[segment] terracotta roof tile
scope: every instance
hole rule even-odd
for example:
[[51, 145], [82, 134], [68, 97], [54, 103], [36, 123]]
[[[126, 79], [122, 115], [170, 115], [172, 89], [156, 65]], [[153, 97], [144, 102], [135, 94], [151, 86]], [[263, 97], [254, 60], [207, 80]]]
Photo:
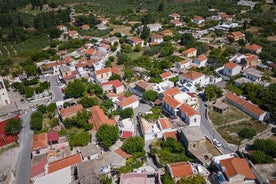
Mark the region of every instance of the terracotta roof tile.
[[58, 132], [51, 131], [53, 132], [48, 132], [47, 135], [48, 142], [57, 141], [59, 140], [59, 137]]
[[83, 109], [83, 106], [80, 104], [77, 105], [68, 107], [60, 110], [59, 112], [62, 118], [66, 118], [68, 116], [75, 114]]
[[253, 173], [248, 165], [247, 161], [245, 159], [237, 158], [230, 158], [228, 159], [220, 160], [220, 163], [223, 168], [224, 166], [226, 170], [225, 171], [226, 176], [229, 178], [233, 177], [239, 174], [245, 176], [245, 178], [252, 179], [256, 179], [255, 175]]
[[200, 16], [196, 16], [195, 15], [194, 20], [204, 20], [204, 18]]
[[165, 30], [164, 30], [160, 32], [161, 36], [162, 34], [163, 36], [172, 34], [172, 30], [167, 30], [169, 29]]
[[34, 135], [33, 134], [32, 140], [33, 144], [32, 149], [34, 150], [38, 148], [43, 148], [47, 146], [47, 133], [42, 133]]
[[120, 75], [121, 74], [121, 70], [120, 69], [116, 67], [112, 67], [111, 69], [113, 74], [117, 74]]
[[111, 72], [111, 68], [107, 67], [109, 68], [105, 68], [95, 71], [95, 72], [97, 75], [100, 74]]
[[224, 68], [233, 69], [238, 66], [238, 64], [231, 62], [227, 62], [229, 63], [224, 64]]
[[145, 81], [141, 80], [137, 82], [136, 81], [136, 85], [143, 89], [148, 89], [146, 88], [150, 85]]
[[177, 25], [177, 24], [181, 24], [181, 21], [180, 21], [176, 19], [172, 19], [174, 20], [170, 20], [170, 23]]
[[170, 96], [166, 95], [165, 95], [163, 99], [164, 102], [174, 109], [180, 105], [180, 103], [176, 100]]
[[256, 105], [249, 102], [231, 93], [229, 93], [226, 95], [226, 99], [231, 101], [247, 110], [248, 111], [258, 116], [259, 116], [266, 112], [264, 111]]
[[202, 54], [203, 55], [198, 56], [197, 60], [199, 60], [201, 62], [207, 59], [206, 55]]
[[193, 108], [193, 107], [188, 104], [182, 104], [179, 108], [180, 111], [189, 117], [195, 115], [199, 115], [199, 113], [194, 109]]
[[122, 157], [122, 158], [127, 159], [132, 157], [132, 155], [125, 152], [121, 149], [120, 148], [114, 151], [114, 152]]
[[169, 164], [168, 165], [172, 178], [177, 178], [184, 177], [188, 176], [193, 175], [192, 167], [191, 166], [189, 162], [177, 162], [179, 163]]
[[167, 95], [173, 96], [179, 93], [180, 93], [180, 91], [178, 87], [174, 87], [172, 88], [171, 88], [167, 90], [162, 93], [164, 96]]
[[187, 59], [185, 60], [183, 60], [178, 63], [181, 65], [188, 63], [190, 61]]
[[123, 107], [124, 107], [136, 102], [137, 101], [139, 100], [133, 95], [131, 96], [121, 100], [118, 102], [117, 101], [118, 106]]
[[113, 126], [117, 124], [116, 123], [115, 120], [108, 119], [104, 113], [104, 111], [98, 106], [94, 106], [89, 109], [91, 113], [91, 118], [89, 119], [89, 123], [92, 124], [93, 124], [93, 130], [98, 130], [101, 125], [106, 124]]
[[142, 43], [144, 41], [137, 37], [131, 37], [127, 39], [130, 40], [135, 43]]
[[190, 48], [188, 49], [183, 51], [182, 54], [188, 54], [193, 52], [197, 50], [196, 48]]
[[96, 51], [92, 48], [88, 49], [85, 53], [87, 55], [93, 55]]
[[60, 170], [67, 167], [72, 166], [82, 161], [81, 155], [79, 154], [74, 154], [76, 155], [72, 155], [56, 161], [49, 164], [48, 165], [48, 174], [49, 174], [56, 171]]
[[121, 136], [120, 137], [124, 139], [127, 138], [132, 137], [132, 132], [130, 131], [122, 131]]
[[167, 118], [160, 118], [159, 121], [162, 128], [163, 129], [167, 129], [171, 128], [171, 124], [169, 119]]
[[242, 35], [244, 34], [239, 31], [237, 31], [235, 32], [231, 32], [232, 35], [236, 37], [244, 36]]
[[45, 168], [46, 163], [47, 165], [47, 160], [48, 159], [44, 158], [40, 160], [40, 162], [35, 165], [34, 164], [31, 168], [31, 178], [32, 178], [41, 174], [44, 174]]
[[101, 86], [110, 85], [114, 86], [116, 88], [123, 86], [123, 83], [121, 81], [117, 80], [112, 80], [110, 81], [101, 83]]
[[163, 36], [156, 34], [155, 34], [151, 36], [151, 38], [156, 39], [162, 39], [163, 37]]
[[189, 71], [181, 76], [183, 77], [181, 78], [189, 79], [190, 80], [194, 80], [199, 78], [203, 76], [203, 74], [195, 71]]
[[171, 132], [165, 132], [163, 135], [163, 136], [165, 140], [170, 137], [176, 140], [177, 140], [177, 131], [173, 131]]
[[159, 76], [163, 79], [167, 78], [171, 76], [171, 72], [170, 71], [166, 71], [166, 72], [160, 74]]
[[250, 44], [252, 45], [247, 45], [245, 48], [245, 49], [256, 52], [257, 50], [262, 49], [262, 46], [260, 46], [256, 44]]

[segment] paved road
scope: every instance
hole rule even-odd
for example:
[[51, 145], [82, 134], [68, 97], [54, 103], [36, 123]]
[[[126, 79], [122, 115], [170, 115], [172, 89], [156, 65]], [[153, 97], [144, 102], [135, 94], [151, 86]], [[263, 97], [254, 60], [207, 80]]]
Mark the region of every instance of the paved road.
[[26, 114], [22, 115], [23, 127], [19, 137], [20, 145], [20, 151], [17, 159], [16, 168], [16, 184], [29, 184], [30, 182], [30, 178], [31, 160], [31, 156], [30, 158], [31, 152], [31, 145], [32, 143], [31, 138], [33, 133], [32, 132], [30, 128], [30, 123], [29, 125], [31, 112], [29, 109]]
[[54, 102], [60, 101], [64, 99], [64, 95], [61, 91], [61, 89], [58, 85], [57, 87], [56, 80], [58, 79], [58, 75], [52, 75], [54, 76], [49, 76], [48, 79], [49, 83], [50, 81], [51, 89], [53, 94], [53, 98], [55, 98], [51, 101]]
[[201, 130], [205, 136], [212, 140], [214, 138], [218, 140], [222, 145], [222, 147], [220, 148], [224, 154], [235, 152], [237, 150], [237, 146], [228, 144], [214, 128], [210, 122], [209, 121], [207, 117], [207, 109], [206, 104], [199, 96], [199, 111], [201, 115], [201, 122], [200, 126]]

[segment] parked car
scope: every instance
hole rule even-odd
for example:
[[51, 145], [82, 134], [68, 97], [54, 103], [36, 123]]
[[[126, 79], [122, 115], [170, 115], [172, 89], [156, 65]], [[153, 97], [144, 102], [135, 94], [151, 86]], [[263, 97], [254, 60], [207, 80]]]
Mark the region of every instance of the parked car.
[[217, 146], [217, 147], [221, 147], [222, 146], [220, 142], [216, 139], [213, 139], [213, 144]]

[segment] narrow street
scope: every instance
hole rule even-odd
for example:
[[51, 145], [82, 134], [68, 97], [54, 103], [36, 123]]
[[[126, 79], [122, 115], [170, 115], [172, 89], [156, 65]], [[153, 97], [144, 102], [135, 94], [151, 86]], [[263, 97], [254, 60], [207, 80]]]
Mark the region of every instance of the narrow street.
[[229, 153], [234, 152], [237, 150], [237, 146], [235, 145], [228, 144], [222, 137], [215, 129], [209, 121], [207, 115], [207, 109], [206, 104], [199, 96], [199, 112], [201, 115], [201, 122], [200, 127], [203, 134], [211, 140], [213, 139], [217, 139], [222, 145], [222, 147], [220, 148], [224, 154], [225, 154]]
[[58, 85], [57, 87], [56, 80], [58, 79], [58, 75], [52, 75], [54, 76], [50, 76], [49, 75], [48, 80], [50, 83], [51, 88], [53, 95], [52, 102], [55, 102], [60, 101], [64, 99], [64, 95], [61, 91], [60, 87]]
[[32, 111], [28, 110], [26, 114], [22, 115], [22, 117], [23, 127], [19, 137], [20, 149], [20, 151], [17, 159], [16, 168], [16, 184], [28, 184], [30, 183], [30, 179], [31, 159], [31, 146], [32, 142], [31, 138], [33, 133], [30, 128], [30, 118]]

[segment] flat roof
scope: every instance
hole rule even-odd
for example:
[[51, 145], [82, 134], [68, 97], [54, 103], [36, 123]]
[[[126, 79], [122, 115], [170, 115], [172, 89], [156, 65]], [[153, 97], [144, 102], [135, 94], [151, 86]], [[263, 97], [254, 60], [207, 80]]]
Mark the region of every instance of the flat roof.
[[34, 183], [37, 184], [50, 184], [57, 183], [57, 180], [59, 184], [68, 184], [72, 183], [71, 178], [71, 167], [67, 167], [63, 169], [62, 169], [46, 175], [41, 177], [37, 178]]

